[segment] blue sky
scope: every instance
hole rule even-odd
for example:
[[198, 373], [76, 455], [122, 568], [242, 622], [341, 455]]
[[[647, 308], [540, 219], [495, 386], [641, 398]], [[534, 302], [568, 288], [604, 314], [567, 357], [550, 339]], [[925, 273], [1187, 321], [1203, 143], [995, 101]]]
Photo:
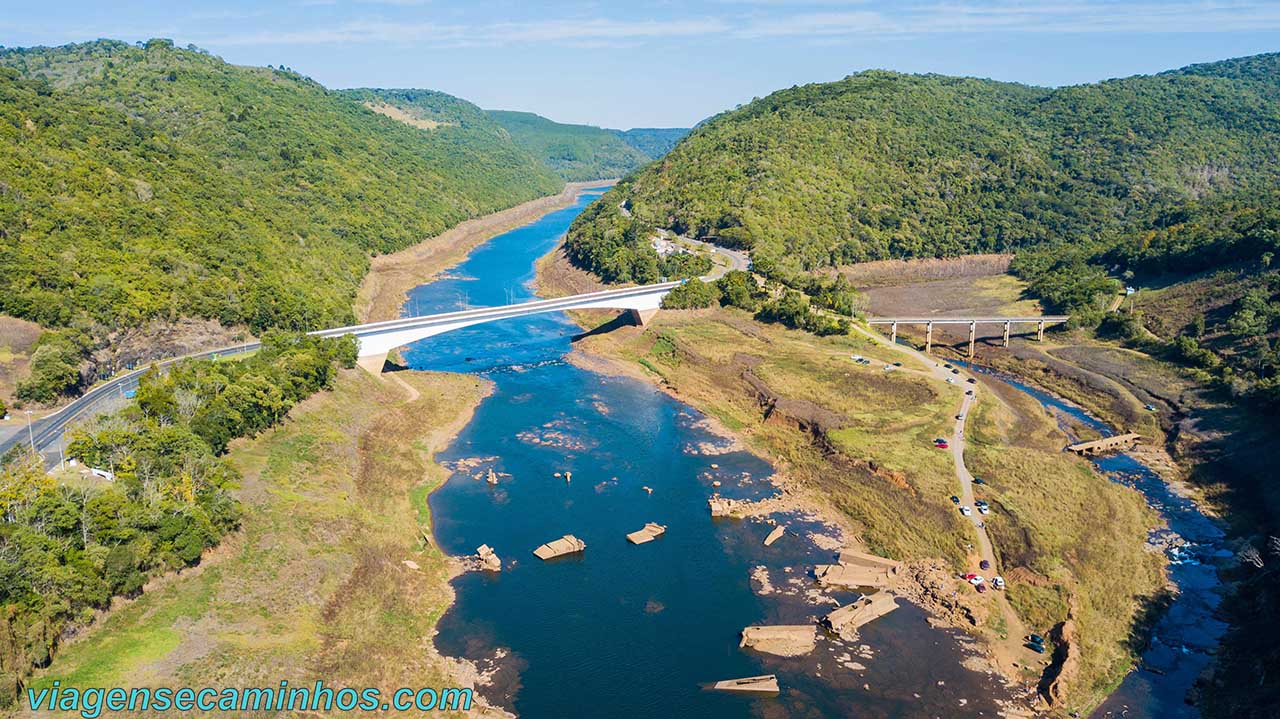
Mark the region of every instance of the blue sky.
[[234, 63], [286, 65], [330, 86], [426, 87], [446, 91], [490, 108], [531, 110], [560, 121], [619, 127], [684, 126], [779, 88], [815, 81], [830, 81], [867, 68], [969, 75], [1044, 85], [1062, 85], [1163, 70], [1195, 62], [1280, 50], [1280, 0], [926, 0], [902, 2], [838, 0], [636, 0], [629, 2], [470, 0], [227, 0], [216, 2], [62, 0], [46, 3], [1, 1], [0, 44], [10, 46], [63, 43], [108, 37], [131, 41], [167, 36], [182, 46], [192, 42]]

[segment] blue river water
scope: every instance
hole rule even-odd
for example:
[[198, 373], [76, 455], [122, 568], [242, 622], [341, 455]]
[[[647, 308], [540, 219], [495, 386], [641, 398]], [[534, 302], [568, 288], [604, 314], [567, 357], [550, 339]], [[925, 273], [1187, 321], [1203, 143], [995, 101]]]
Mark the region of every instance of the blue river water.
[[[832, 530], [813, 519], [793, 514], [774, 516], [792, 531], [769, 548], [761, 543], [773, 526], [761, 520], [711, 520], [706, 501], [712, 492], [749, 499], [776, 495], [769, 464], [714, 432], [701, 414], [642, 381], [590, 372], [565, 361], [578, 327], [560, 313], [482, 325], [422, 341], [402, 353], [411, 368], [473, 373], [492, 380], [495, 390], [439, 460], [455, 471], [430, 498], [436, 540], [450, 555], [467, 556], [486, 543], [504, 560], [502, 573], [466, 572], [455, 580], [456, 601], [440, 621], [436, 644], [445, 655], [468, 658], [491, 675], [481, 694], [524, 717], [992, 717], [1006, 692], [992, 677], [962, 667], [965, 656], [954, 634], [929, 627], [921, 610], [908, 604], [864, 628], [857, 645], [823, 636], [813, 654], [788, 660], [738, 648], [740, 630], [751, 624], [810, 623], [856, 594], [813, 596], [812, 565], [833, 559]], [[412, 291], [404, 310], [415, 314], [531, 300], [534, 261], [555, 247], [573, 218], [600, 193], [589, 193], [576, 204], [484, 243], [448, 275]], [[775, 697], [733, 695], [704, 689], [708, 682], [775, 672], [784, 690]], [[585, 553], [542, 563], [531, 550], [567, 533], [586, 541]], [[668, 526], [665, 535], [643, 546], [630, 545], [624, 535], [652, 521]], [[500, 477], [496, 485], [483, 480], [491, 468]]]
[[[1167, 527], [1151, 533], [1168, 557], [1170, 581], [1178, 588], [1175, 598], [1154, 626], [1149, 647], [1144, 651], [1140, 665], [1091, 715], [1098, 719], [1114, 717], [1148, 717], [1162, 719], [1193, 719], [1201, 714], [1184, 699], [1210, 661], [1227, 626], [1215, 615], [1223, 594], [1217, 570], [1218, 563], [1233, 555], [1224, 545], [1225, 534], [1219, 524], [1200, 512], [1193, 501], [1174, 492], [1159, 475], [1128, 454], [1122, 453], [1092, 459], [1096, 466], [1111, 479], [1139, 491], [1166, 522]], [[1038, 400], [1045, 407], [1109, 437], [1116, 431], [1077, 406], [1002, 373], [993, 375]], [[972, 367], [977, 371], [993, 374], [981, 367]]]

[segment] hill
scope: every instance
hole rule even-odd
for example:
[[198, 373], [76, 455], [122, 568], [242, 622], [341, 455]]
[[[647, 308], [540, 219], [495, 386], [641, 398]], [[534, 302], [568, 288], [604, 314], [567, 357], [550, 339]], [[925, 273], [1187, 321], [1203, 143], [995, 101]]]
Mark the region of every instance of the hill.
[[643, 153], [651, 159], [656, 159], [665, 155], [682, 139], [689, 134], [690, 130], [686, 128], [635, 128], [628, 130], [613, 130], [612, 132], [629, 145]]
[[[661, 228], [751, 250], [756, 268], [776, 277], [865, 260], [1007, 251], [1048, 243], [1099, 237], [1151, 221], [1163, 207], [1276, 182], [1277, 168], [1270, 160], [1280, 151], [1279, 56], [1269, 55], [1087, 85], [1050, 89], [978, 79], [868, 71], [837, 82], [788, 88], [704, 122], [662, 159], [620, 185], [570, 231], [570, 246], [596, 244], [643, 255], [646, 231]], [[614, 209], [621, 204], [631, 212], [631, 219]]]
[[237, 67], [195, 49], [177, 49], [169, 41], [153, 40], [139, 47], [116, 41], [0, 51], [0, 270], [0, 312], [64, 330], [63, 357], [104, 345], [110, 332], [183, 318], [207, 318], [229, 327], [310, 329], [350, 321], [352, 301], [372, 254], [390, 252], [426, 239], [461, 221], [555, 192], [563, 183], [477, 113], [438, 102], [450, 123], [427, 132], [381, 115], [286, 68]]
[[543, 160], [545, 164], [567, 182], [623, 177], [658, 156], [629, 143], [634, 141], [653, 150], [661, 149], [664, 144], [667, 131], [630, 131], [641, 133], [627, 138], [626, 133], [591, 126], [558, 123], [533, 113], [496, 110], [490, 110], [489, 115], [508, 132], [515, 142]]

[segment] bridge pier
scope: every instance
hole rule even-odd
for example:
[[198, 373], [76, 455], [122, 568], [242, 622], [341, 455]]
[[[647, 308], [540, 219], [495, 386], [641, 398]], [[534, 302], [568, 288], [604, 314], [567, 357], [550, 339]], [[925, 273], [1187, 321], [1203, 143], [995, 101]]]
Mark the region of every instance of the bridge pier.
[[1009, 347], [1010, 340], [1011, 322], [1005, 321], [1003, 328], [1003, 346], [1005, 349]]
[[897, 325], [899, 324], [895, 321], [891, 323], [891, 344], [896, 344], [897, 338]]
[[973, 359], [975, 354], [976, 323], [971, 321], [969, 324], [968, 345], [968, 355], [969, 359]]
[[649, 324], [656, 315], [659, 309], [649, 309], [643, 310], [629, 309], [628, 313], [633, 323], [637, 326], [643, 327]]
[[929, 321], [926, 325], [926, 332], [925, 353], [927, 354], [931, 352], [933, 329], [933, 323]]
[[1042, 320], [1037, 322], [1037, 340], [1043, 342], [1044, 336], [1045, 322]]
[[357, 365], [376, 377], [380, 377], [383, 369], [386, 363], [389, 351], [384, 351], [383, 353], [359, 357], [357, 360]]

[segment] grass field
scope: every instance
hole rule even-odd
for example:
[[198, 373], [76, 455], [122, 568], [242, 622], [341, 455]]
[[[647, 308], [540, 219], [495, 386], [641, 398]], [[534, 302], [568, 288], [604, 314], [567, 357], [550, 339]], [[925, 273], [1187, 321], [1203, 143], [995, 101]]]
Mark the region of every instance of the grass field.
[[1068, 709], [1085, 711], [1115, 686], [1135, 662], [1141, 639], [1131, 637], [1133, 630], [1161, 600], [1164, 557], [1144, 549], [1147, 530], [1159, 522], [1138, 492], [1114, 483], [1095, 471], [1088, 461], [1060, 452], [1065, 440], [1043, 408], [1030, 397], [994, 382], [983, 382], [983, 393], [997, 401], [981, 401], [969, 419], [966, 466], [986, 481], [979, 494], [990, 502], [993, 511], [986, 520], [1002, 570], [1010, 576], [1008, 595], [1016, 610], [1034, 631], [1044, 632], [1071, 618], [1080, 659], [1074, 676], [1067, 678], [1072, 687]]
[[57, 681], [74, 686], [278, 686], [283, 679], [298, 687], [322, 679], [327, 685], [383, 688], [468, 686], [434, 650], [431, 639], [436, 622], [452, 599], [448, 559], [421, 538], [428, 527], [425, 495], [447, 475], [429, 459], [468, 418], [488, 387], [467, 376], [408, 372], [398, 375], [423, 395], [407, 403], [403, 388], [356, 370], [343, 373], [334, 392], [321, 392], [295, 408], [285, 424], [255, 439], [235, 443], [229, 457], [245, 478], [238, 492], [245, 511], [242, 530], [225, 541], [194, 570], [163, 579], [64, 647], [50, 668], [38, 674], [31, 685], [38, 689]]

